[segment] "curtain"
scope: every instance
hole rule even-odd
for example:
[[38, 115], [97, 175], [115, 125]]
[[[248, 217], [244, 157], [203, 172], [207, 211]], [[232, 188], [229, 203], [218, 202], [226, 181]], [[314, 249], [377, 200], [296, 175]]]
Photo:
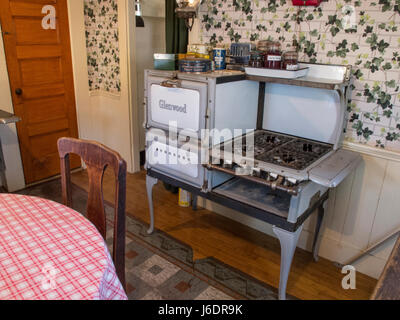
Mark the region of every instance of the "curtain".
[[170, 54], [187, 53], [188, 37], [188, 30], [183, 19], [178, 19], [175, 13], [175, 9], [177, 6], [176, 0], [166, 0], [166, 52]]

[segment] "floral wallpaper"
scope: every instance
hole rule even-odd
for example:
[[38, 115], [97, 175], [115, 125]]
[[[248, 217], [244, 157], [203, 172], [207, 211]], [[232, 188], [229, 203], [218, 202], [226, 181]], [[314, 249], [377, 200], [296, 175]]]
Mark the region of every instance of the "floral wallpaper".
[[86, 42], [88, 57], [88, 63], [89, 83], [90, 91], [104, 91], [112, 93], [119, 93], [121, 89], [120, 76], [119, 45], [118, 20], [118, 11], [117, 0], [84, 0], [86, 38]]
[[352, 101], [348, 105], [351, 115], [347, 139], [353, 141], [400, 152], [400, 0], [378, 0], [374, 1], [346, 0], [329, 0], [316, 7], [294, 7], [291, 0], [202, 0], [200, 11], [202, 41], [211, 43], [252, 42], [270, 38], [282, 42], [285, 48], [297, 48], [300, 53], [301, 61], [334, 64], [352, 65], [355, 79]]

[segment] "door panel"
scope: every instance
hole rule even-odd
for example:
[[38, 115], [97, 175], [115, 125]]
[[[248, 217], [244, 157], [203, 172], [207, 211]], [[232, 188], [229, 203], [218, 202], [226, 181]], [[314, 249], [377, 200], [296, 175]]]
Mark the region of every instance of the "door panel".
[[25, 87], [24, 90], [23, 95], [26, 101], [33, 99], [51, 97], [65, 94], [66, 93], [64, 84], [62, 83], [58, 83], [54, 84], [42, 85], [38, 87]]
[[47, 98], [37, 99], [28, 100], [25, 105], [27, 110], [26, 115], [29, 123], [32, 124], [40, 123], [68, 117], [67, 111], [67, 107], [65, 104], [65, 95], [60, 96]]
[[49, 58], [45, 59], [32, 59], [20, 60], [20, 69], [22, 80], [23, 86], [35, 86], [43, 84], [58, 83], [63, 80], [62, 68], [60, 58]]
[[55, 1], [32, 1], [28, 3], [29, 2], [14, 2], [14, 1], [10, 3], [10, 7], [11, 13], [13, 16], [34, 17], [42, 18], [43, 14], [41, 13], [43, 6], [47, 4], [51, 4], [53, 5], [57, 2]]
[[28, 46], [23, 46], [17, 47], [17, 58], [20, 59], [40, 59], [45, 54], [42, 52], [45, 52], [47, 57], [60, 57], [61, 55], [61, 48], [58, 46], [53, 45], [53, 46], [49, 45], [49, 46], [42, 45], [40, 46], [34, 46], [36, 47], [31, 46], [27, 47]]
[[[70, 44], [70, 40], [66, 0], [0, 0], [0, 16], [2, 28], [15, 113], [23, 120], [17, 126], [26, 182], [28, 184], [59, 174], [60, 167], [57, 149], [57, 139], [64, 136], [78, 137]], [[44, 16], [41, 9], [46, 5], [53, 5], [56, 10], [57, 21], [55, 30], [42, 28], [42, 20]], [[71, 168], [78, 168], [81, 163], [79, 158], [74, 156], [71, 160]]]
[[28, 135], [31, 137], [39, 135], [45, 135], [54, 127], [56, 127], [61, 130], [63, 129], [68, 130], [69, 124], [68, 120], [69, 119], [66, 118], [62, 119], [58, 119], [51, 122], [41, 123], [29, 125], [28, 130]]
[[46, 30], [42, 28], [42, 18], [15, 18], [14, 20], [16, 32], [16, 39], [18, 45], [24, 45], [47, 44], [58, 44], [60, 40], [58, 29], [54, 30]]
[[48, 154], [57, 153], [57, 142], [59, 138], [67, 136], [69, 131], [65, 130], [61, 131], [50, 134], [34, 136], [31, 137], [32, 153], [36, 158], [40, 158], [43, 154]]

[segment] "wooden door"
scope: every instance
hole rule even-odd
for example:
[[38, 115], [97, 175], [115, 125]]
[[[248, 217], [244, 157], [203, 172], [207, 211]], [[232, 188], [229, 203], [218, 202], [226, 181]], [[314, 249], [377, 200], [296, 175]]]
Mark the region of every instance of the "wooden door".
[[[19, 140], [26, 182], [28, 184], [51, 177], [60, 173], [60, 164], [57, 149], [57, 140], [61, 137], [78, 137], [72, 65], [67, 7], [67, 0], [0, 0], [0, 17], [15, 114], [23, 120], [17, 124]], [[54, 28], [44, 28], [42, 22], [47, 14], [42, 12], [45, 5], [51, 5], [55, 9], [56, 21]], [[71, 168], [77, 168], [81, 165], [79, 157], [72, 157], [71, 162]]]

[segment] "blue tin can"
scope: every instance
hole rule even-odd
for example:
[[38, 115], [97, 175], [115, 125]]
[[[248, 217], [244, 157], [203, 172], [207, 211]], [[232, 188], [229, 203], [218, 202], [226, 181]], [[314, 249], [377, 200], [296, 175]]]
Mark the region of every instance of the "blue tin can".
[[217, 48], [213, 50], [213, 57], [215, 65], [215, 70], [225, 70], [226, 68], [226, 49], [221, 48]]

